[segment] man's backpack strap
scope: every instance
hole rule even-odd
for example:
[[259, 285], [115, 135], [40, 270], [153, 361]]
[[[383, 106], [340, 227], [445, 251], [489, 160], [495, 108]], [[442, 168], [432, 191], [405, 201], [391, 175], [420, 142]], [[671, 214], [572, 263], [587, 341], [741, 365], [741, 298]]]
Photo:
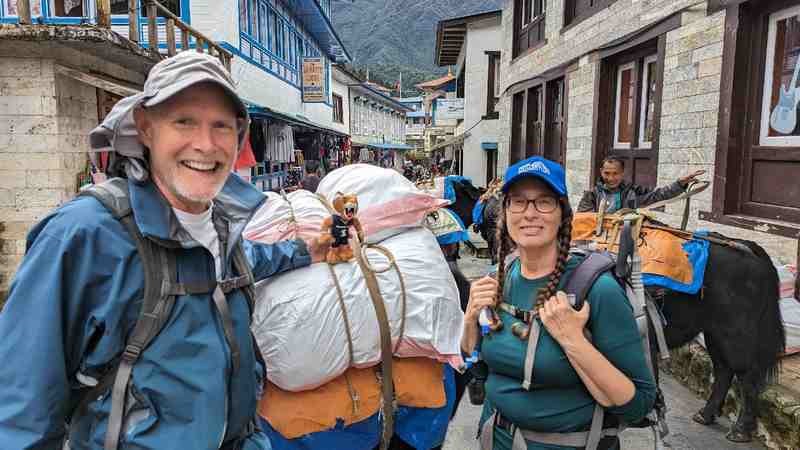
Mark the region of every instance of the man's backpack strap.
[[[144, 293], [141, 311], [132, 331], [126, 341], [125, 347], [115, 370], [111, 370], [97, 385], [103, 387], [111, 386], [111, 397], [112, 403], [104, 445], [104, 450], [117, 450], [124, 417], [125, 403], [129, 383], [133, 367], [143, 351], [159, 333], [170, 316], [174, 303], [176, 292], [188, 290], [177, 283], [176, 259], [174, 253], [165, 250], [152, 241], [144, 238], [136, 225], [129, 200], [128, 181], [120, 178], [114, 178], [104, 183], [93, 186], [83, 191], [81, 195], [94, 197], [123, 225], [136, 246], [144, 272]], [[81, 401], [82, 406], [87, 401]]]

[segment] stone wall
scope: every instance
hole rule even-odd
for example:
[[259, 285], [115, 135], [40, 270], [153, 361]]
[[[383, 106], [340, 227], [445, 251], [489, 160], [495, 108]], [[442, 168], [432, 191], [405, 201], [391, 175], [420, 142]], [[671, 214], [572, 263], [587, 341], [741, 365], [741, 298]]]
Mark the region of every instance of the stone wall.
[[73, 196], [77, 190], [77, 174], [86, 167], [86, 135], [97, 123], [97, 108], [95, 88], [54, 73], [54, 61], [49, 59], [0, 57], [0, 304], [5, 299], [11, 280], [25, 250], [25, 237], [30, 227], [54, 208]]
[[[571, 28], [563, 29], [562, 0], [549, 0], [546, 22], [547, 45], [512, 61], [513, 2], [507, 2], [503, 15], [502, 89], [516, 82], [527, 79], [577, 58], [578, 69], [567, 74], [569, 86], [566, 168], [571, 200], [576, 206], [582, 192], [590, 185], [592, 129], [596, 114], [593, 110], [595, 79], [601, 66], [595, 50], [611, 41], [641, 29], [682, 9], [680, 27], [668, 33], [665, 56], [658, 173], [658, 184], [664, 185], [692, 171], [702, 169], [708, 172], [703, 178], [713, 180], [717, 141], [725, 11], [708, 15], [706, 5], [702, 3], [686, 8], [694, 2], [680, 0], [618, 0], [610, 6]], [[757, 241], [778, 263], [795, 263], [797, 256], [798, 240], [750, 230], [698, 220], [699, 211], [711, 211], [712, 190], [718, 185], [693, 198], [689, 229], [705, 228], [733, 237]], [[511, 97], [503, 96], [500, 141], [509, 144], [511, 131]], [[683, 203], [668, 206], [658, 219], [672, 225], [679, 225], [683, 209]], [[508, 144], [500, 154], [500, 165], [504, 168], [508, 161]]]
[[[706, 170], [705, 179], [714, 180], [714, 167], [716, 155], [725, 14], [723, 10], [708, 17], [703, 9], [692, 9], [682, 15], [682, 27], [667, 33], [658, 172], [659, 186], [668, 183], [683, 175], [698, 169]], [[712, 187], [693, 198], [688, 229], [706, 228], [733, 237], [757, 241], [779, 264], [796, 263], [798, 240], [698, 220], [699, 211], [712, 211]], [[660, 220], [673, 225], [678, 225], [683, 212], [683, 202], [667, 206], [665, 213], [658, 215]]]

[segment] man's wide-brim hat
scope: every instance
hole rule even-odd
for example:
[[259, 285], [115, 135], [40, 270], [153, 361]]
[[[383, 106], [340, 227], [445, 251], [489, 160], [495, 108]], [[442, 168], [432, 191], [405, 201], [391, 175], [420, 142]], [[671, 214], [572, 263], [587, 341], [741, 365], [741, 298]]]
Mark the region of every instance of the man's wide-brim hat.
[[245, 124], [238, 129], [240, 149], [248, 127], [249, 117], [246, 105], [237, 95], [231, 75], [218, 59], [208, 54], [188, 50], [154, 64], [149, 73], [142, 92], [122, 99], [112, 109], [100, 125], [91, 131], [89, 137], [93, 160], [96, 164], [97, 152], [111, 152], [129, 160], [125, 171], [129, 178], [143, 180], [147, 178], [147, 170], [144, 147], [139, 139], [132, 112], [139, 106], [150, 107], [160, 104], [189, 87], [200, 83], [209, 82], [217, 84], [227, 93], [237, 111], [237, 116], [245, 120]]

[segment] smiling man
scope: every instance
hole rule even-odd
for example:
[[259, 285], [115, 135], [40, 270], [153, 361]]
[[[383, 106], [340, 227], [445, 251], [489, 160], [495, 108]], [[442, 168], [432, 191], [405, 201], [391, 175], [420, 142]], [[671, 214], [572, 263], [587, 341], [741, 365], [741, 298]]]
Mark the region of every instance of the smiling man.
[[0, 322], [0, 440], [3, 448], [96, 450], [177, 448], [269, 450], [267, 438], [253, 425], [265, 372], [250, 332], [252, 282], [323, 259], [327, 249], [317, 242], [288, 241], [270, 245], [244, 243], [240, 232], [266, 196], [230, 172], [249, 124], [247, 109], [235, 93], [228, 71], [212, 56], [189, 51], [155, 64], [141, 93], [121, 100], [90, 137], [92, 148], [112, 152], [111, 178], [57, 209], [33, 228], [28, 237], [27, 253], [12, 285]]
[[593, 190], [585, 191], [579, 203], [578, 212], [597, 212], [602, 208], [605, 213], [612, 213], [624, 208], [640, 208], [664, 200], [673, 198], [683, 193], [690, 183], [706, 171], [700, 170], [680, 178], [674, 182], [664, 187], [654, 189], [626, 182], [624, 178], [625, 167], [624, 160], [612, 156], [604, 159], [601, 168], [600, 178]]

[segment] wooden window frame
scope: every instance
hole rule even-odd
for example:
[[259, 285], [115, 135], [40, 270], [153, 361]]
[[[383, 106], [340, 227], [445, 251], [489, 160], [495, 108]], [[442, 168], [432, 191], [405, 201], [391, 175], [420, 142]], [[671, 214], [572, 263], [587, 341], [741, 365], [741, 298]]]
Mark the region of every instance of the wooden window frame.
[[[748, 161], [754, 156], [753, 148], [758, 146], [758, 157], [765, 160], [800, 161], [800, 151], [785, 147], [762, 146], [760, 140], [763, 109], [764, 64], [750, 61], [765, 61], [767, 46], [767, 35], [769, 15], [798, 5], [796, 0], [779, 0], [758, 5], [746, 4], [734, 4], [726, 6], [720, 93], [720, 105], [718, 121], [718, 134], [714, 173], [717, 180], [727, 180], [727, 183], [715, 183], [713, 187], [711, 211], [699, 211], [699, 219], [722, 224], [796, 239], [800, 238], [800, 216], [796, 208], [752, 202], [748, 197], [752, 184]], [[754, 36], [766, 36], [755, 40]]]
[[498, 160], [498, 149], [492, 149], [490, 150], [485, 150], [486, 156], [486, 186], [490, 185], [492, 181], [497, 178]]
[[341, 124], [344, 124], [343, 109], [343, 98], [333, 92], [332, 97], [332, 102], [333, 122]]
[[[646, 119], [647, 117], [646, 112], [648, 105], [649, 86], [650, 82], [648, 68], [650, 64], [656, 64], [656, 71], [658, 67], [658, 54], [653, 54], [644, 58], [642, 68], [642, 81], [639, 92], [641, 99], [639, 108], [640, 114], [638, 126], [639, 128], [638, 134], [639, 138], [638, 142], [639, 148], [643, 148], [652, 149], [652, 141], [646, 141], [644, 137], [646, 130]], [[656, 81], [658, 76], [656, 72]]]
[[[635, 60], [627, 63], [618, 65], [616, 68], [615, 87], [613, 99], [614, 108], [614, 137], [613, 144], [614, 148], [625, 149], [629, 149], [636, 139], [636, 134], [632, 128], [631, 133], [630, 142], [622, 142], [619, 140], [620, 110], [619, 106], [622, 92], [622, 85], [621, 80], [623, 72], [631, 70], [634, 86], [638, 87], [636, 84], [638, 80], [637, 73], [637, 65]], [[636, 118], [637, 114], [636, 107], [636, 96], [633, 100], [633, 106], [634, 122], [637, 122]], [[635, 87], [633, 91], [639, 91]], [[633, 128], [637, 125], [634, 123]]]
[[499, 63], [501, 56], [500, 52], [494, 51], [486, 51], [485, 53], [488, 57], [488, 67], [486, 105], [486, 114], [481, 118], [484, 120], [494, 120], [499, 119], [499, 111], [497, 111], [497, 105], [499, 102], [499, 95], [496, 95], [496, 85], [500, 83], [497, 79], [496, 66]]
[[602, 10], [611, 6], [617, 0], [590, 0], [590, 6], [586, 9], [582, 11], [577, 11], [577, 0], [565, 0], [564, 5], [564, 17], [562, 33], [568, 29], [591, 17]]
[[[535, 50], [546, 43], [546, 18], [547, 0], [514, 0], [513, 21], [514, 26], [513, 43], [513, 58], [517, 58]], [[534, 39], [531, 39], [530, 33], [534, 31], [535, 29], [540, 36]], [[523, 35], [525, 41], [524, 45], [521, 43]]]
[[[635, 157], [637, 151], [646, 149], [653, 170], [651, 180], [646, 184], [655, 183], [657, 179], [661, 107], [663, 88], [663, 71], [666, 48], [666, 31], [674, 29], [672, 24], [658, 31], [658, 33], [640, 42], [636, 41], [620, 47], [616, 52], [604, 55], [600, 63], [600, 73], [596, 79], [594, 108], [597, 112], [593, 127], [592, 168], [589, 181], [592, 186], [599, 175], [600, 162], [611, 153], [617, 151], [630, 152], [631, 157]], [[617, 99], [618, 83], [618, 67], [634, 63], [634, 72], [636, 83], [636, 98], [633, 103], [634, 111], [634, 123], [630, 145], [617, 145]], [[654, 55], [656, 59], [656, 90], [654, 98], [653, 141], [646, 145], [642, 145], [640, 137], [641, 128], [643, 75], [646, 65], [644, 61], [650, 61]], [[626, 179], [634, 180], [635, 170], [626, 170]]]
[[[536, 155], [550, 158], [557, 149], [558, 155], [557, 162], [564, 163], [566, 156], [566, 135], [568, 127], [568, 112], [569, 84], [566, 70], [550, 74], [547, 78], [534, 83], [526, 83], [517, 90], [511, 92], [511, 145], [509, 149], [509, 165], [525, 158]], [[559, 83], [563, 84], [561, 93], [562, 99], [561, 142], [559, 148], [555, 149], [552, 142], [554, 137], [549, 124], [554, 106], [551, 102], [553, 87]], [[540, 119], [537, 123], [531, 123], [528, 116], [534, 109]]]

